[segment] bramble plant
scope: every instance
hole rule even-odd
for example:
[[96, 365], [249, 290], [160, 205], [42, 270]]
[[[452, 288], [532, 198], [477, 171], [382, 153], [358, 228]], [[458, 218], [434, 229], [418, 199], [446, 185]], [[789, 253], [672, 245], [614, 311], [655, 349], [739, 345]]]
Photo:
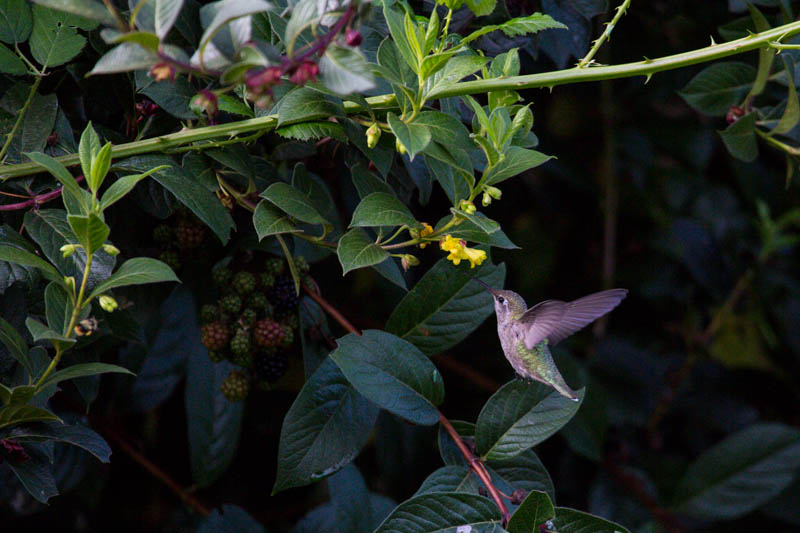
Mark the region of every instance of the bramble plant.
[[[696, 111], [727, 120], [719, 136], [732, 157], [747, 163], [759, 159], [759, 144], [785, 156], [787, 190], [800, 157], [800, 104], [796, 88], [799, 25], [790, 0], [741, 3], [750, 15], [719, 28], [725, 41], [674, 55], [619, 64], [600, 64], [612, 33], [637, 7], [627, 0], [614, 7], [599, 37], [589, 44], [591, 20], [607, 11], [606, 1], [544, 0], [533, 8], [495, 0], [445, 0], [440, 2], [277, 0], [0, 0], [0, 117], [3, 226], [0, 230], [0, 290], [5, 291], [0, 326], [0, 478], [11, 471], [34, 500], [45, 503], [58, 493], [71, 460], [53, 443], [70, 443], [108, 463], [111, 451], [103, 434], [180, 496], [200, 531], [263, 531], [263, 525], [289, 527], [285, 516], [272, 521], [226, 502], [237, 500], [225, 492], [193, 496], [132, 446], [114, 421], [114, 413], [154, 413], [183, 391], [192, 485], [218, 491], [256, 424], [273, 445], [259, 445], [253, 465], [277, 464], [259, 471], [259, 498], [284, 502], [307, 493], [300, 516], [291, 515], [294, 531], [448, 531], [569, 532], [626, 530], [683, 531], [682, 517], [706, 522], [737, 518], [765, 505], [800, 478], [800, 432], [783, 423], [750, 423], [655, 485], [639, 470], [622, 468], [610, 454], [611, 412], [624, 412], [626, 384], [601, 386], [573, 357], [553, 352], [574, 393], [554, 367], [560, 393], [546, 383], [517, 380], [483, 386], [493, 395], [465, 421], [448, 419], [441, 362], [460, 380], [487, 383], [443, 352], [470, 350], [462, 344], [494, 311], [493, 297], [480, 284], [500, 290], [506, 282], [506, 265], [491, 258], [522, 253], [497, 221], [520, 205], [514, 178], [574, 154], [540, 152], [528, 90], [641, 76], [647, 84], [655, 74], [757, 51], [758, 66], [738, 61], [713, 62], [690, 80], [679, 94]], [[679, 225], [696, 248], [667, 244], [714, 296], [675, 324], [686, 354], [673, 385], [622, 422], [653, 436], [702, 351], [732, 367], [775, 369], [763, 356], [743, 363], [729, 354], [745, 334], [750, 345], [777, 340], [766, 317], [750, 325], [735, 310], [766, 268], [795, 252], [800, 211], [792, 208], [773, 219], [768, 203], [753, 196], [757, 238], [742, 255], [751, 258], [738, 281], [718, 288], [706, 239]], [[601, 467], [633, 492], [647, 517], [620, 511], [630, 500], [597, 506], [598, 488], [592, 489], [592, 513], [555, 505], [556, 487], [533, 448], [561, 432], [576, 456]], [[400, 503], [370, 489], [354, 459], [374, 445], [383, 489], [403, 474], [401, 454], [414, 438], [426, 452], [437, 446], [444, 466], [428, 468]], [[613, 286], [618, 182], [608, 177], [604, 284]], [[654, 225], [678, 224], [686, 188], [652, 211]], [[562, 67], [574, 57], [575, 67], [526, 74], [540, 52]], [[315, 507], [320, 498], [299, 488], [326, 482], [331, 501]], [[350, 323], [347, 289], [369, 309]], [[559, 308], [564, 318], [585, 324], [609, 310], [575, 317]], [[574, 473], [581, 467], [574, 460], [549, 465]], [[87, 105], [68, 103], [67, 93], [87, 94]], [[550, 357], [547, 337], [534, 343]], [[132, 374], [107, 377], [101, 393], [98, 374]], [[499, 342], [491, 356], [504, 365]], [[655, 280], [637, 292], [658, 291]], [[752, 480], [766, 470], [776, 479]], [[613, 290], [615, 307], [626, 292]], [[576, 481], [569, 491], [590, 492]], [[0, 502], [12, 498], [0, 485]], [[76, 144], [73, 130], [86, 124]]]

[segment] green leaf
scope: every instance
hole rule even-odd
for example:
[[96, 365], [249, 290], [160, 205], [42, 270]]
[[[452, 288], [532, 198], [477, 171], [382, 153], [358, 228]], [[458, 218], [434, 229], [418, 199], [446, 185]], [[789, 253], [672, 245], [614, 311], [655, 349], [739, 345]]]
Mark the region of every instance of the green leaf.
[[511, 146], [505, 153], [505, 158], [498, 164], [490, 169], [487, 173], [485, 178], [487, 184], [492, 185], [499, 183], [507, 179], [518, 175], [525, 171], [541, 165], [553, 158], [540, 152], [523, 148], [516, 146]]
[[65, 329], [70, 320], [73, 308], [69, 295], [63, 287], [55, 282], [52, 282], [46, 286], [44, 297], [47, 321], [47, 325], [52, 331], [66, 333]]
[[45, 409], [27, 405], [13, 404], [0, 407], [0, 428], [26, 423], [49, 421], [62, 421], [56, 415]]
[[315, 0], [300, 0], [294, 5], [282, 36], [289, 57], [293, 56], [293, 51], [301, 33], [311, 25], [320, 16], [318, 4]]
[[431, 133], [428, 127], [424, 125], [413, 123], [407, 124], [390, 111], [387, 115], [387, 120], [390, 128], [399, 141], [406, 149], [410, 158], [413, 160], [414, 156], [425, 149], [431, 141]]
[[30, 317], [28, 317], [25, 322], [26, 326], [31, 334], [34, 342], [45, 340], [49, 341], [58, 349], [65, 350], [75, 343], [76, 339], [67, 337], [60, 333], [49, 328], [44, 324]]
[[101, 199], [101, 210], [105, 211], [109, 207], [121, 199], [131, 191], [138, 182], [155, 172], [167, 168], [166, 166], [160, 166], [143, 173], [125, 176], [118, 179], [106, 190]]
[[422, 224], [418, 222], [408, 208], [398, 199], [393, 195], [382, 192], [375, 192], [363, 198], [354, 211], [350, 227], [400, 226], [404, 225], [413, 228], [422, 228]]
[[528, 533], [536, 531], [543, 524], [555, 516], [555, 510], [549, 497], [546, 493], [538, 491], [530, 491], [514, 513], [511, 518], [506, 528], [509, 533]]
[[155, 0], [155, 31], [159, 38], [163, 40], [167, 35], [170, 30], [177, 19], [183, 4], [183, 0]]
[[690, 106], [702, 113], [714, 116], [723, 116], [732, 106], [741, 104], [752, 87], [756, 74], [756, 70], [748, 64], [739, 62], [720, 62], [707, 67], [695, 76], [679, 93]]
[[785, 68], [787, 74], [788, 92], [785, 110], [778, 123], [769, 134], [785, 134], [792, 130], [800, 121], [800, 101], [799, 101], [793, 74], [795, 70], [795, 65], [792, 56], [784, 55], [783, 57]]
[[110, 232], [110, 229], [97, 214], [91, 212], [88, 216], [80, 215], [68, 215], [67, 219], [78, 240], [87, 252], [90, 255], [102, 247]]
[[[410, 68], [415, 73], [419, 72], [419, 65], [417, 56], [410, 45], [409, 40], [406, 36], [405, 29], [404, 16], [391, 6], [389, 2], [383, 2], [383, 13], [391, 35], [392, 41], [397, 50]], [[395, 68], [403, 68], [399, 66]], [[379, 64], [384, 64], [379, 61]]]
[[155, 259], [144, 257], [140, 257], [127, 260], [116, 272], [94, 288], [88, 298], [91, 299], [117, 287], [172, 281], [180, 282], [170, 267], [164, 263]]
[[70, 444], [86, 450], [102, 462], [106, 463], [110, 462], [111, 450], [107, 443], [97, 433], [86, 427], [78, 424], [74, 425], [68, 425], [52, 422], [46, 422], [26, 425], [12, 430], [9, 436], [15, 441], [19, 442], [47, 440], [53, 440]]
[[403, 56], [398, 47], [390, 37], [386, 37], [379, 46], [376, 58], [380, 74], [393, 84], [411, 89], [417, 86], [417, 77], [412, 69], [405, 61]]
[[20, 265], [34, 267], [40, 270], [47, 279], [63, 284], [64, 282], [62, 277], [56, 269], [49, 263], [35, 254], [10, 245], [0, 244], [0, 260]]
[[473, 224], [478, 230], [488, 234], [494, 233], [500, 230], [500, 224], [495, 221], [490, 219], [481, 213], [477, 212], [473, 214], [470, 214], [455, 208], [451, 208], [451, 213], [454, 215], [465, 218]]
[[325, 53], [319, 62], [320, 78], [325, 87], [337, 94], [344, 95], [365, 92], [375, 87], [371, 69], [364, 57], [357, 49], [338, 45], [334, 43], [326, 49]]
[[[45, 149], [48, 136], [52, 133], [58, 112], [57, 94], [43, 95], [36, 93], [33, 98], [27, 112], [13, 138], [6, 154], [5, 164], [25, 162], [23, 154], [27, 152], [40, 152]], [[25, 104], [30, 93], [30, 86], [23, 83], [18, 83], [9, 88], [0, 100], [0, 108], [15, 117]], [[11, 126], [7, 130], [0, 134], [4, 142], [10, 132]]]
[[405, 532], [412, 533], [429, 533], [460, 530], [471, 531], [499, 531], [501, 516], [498, 508], [492, 501], [484, 497], [465, 493], [432, 493], [413, 497], [400, 504], [375, 531], [375, 533]]
[[344, 142], [346, 138], [341, 124], [325, 121], [314, 121], [316, 122], [299, 123], [281, 127], [274, 130], [277, 134], [285, 138], [289, 138], [303, 141], [319, 139], [327, 137], [331, 137]]
[[309, 197], [291, 185], [281, 182], [276, 182], [269, 186], [260, 196], [299, 221], [314, 224], [330, 224], [330, 222], [320, 214], [311, 201]]
[[43, 383], [41, 388], [43, 389], [56, 384], [62, 381], [82, 377], [108, 373], [120, 373], [124, 374], [135, 375], [134, 373], [123, 367], [117, 365], [95, 362], [93, 363], [84, 363], [76, 364], [55, 372]]
[[590, 514], [572, 509], [563, 507], [556, 507], [555, 511], [556, 515], [552, 522], [555, 530], [559, 533], [630, 533], [627, 529], [618, 524]]
[[546, 469], [536, 454], [531, 448], [509, 459], [487, 462], [490, 472], [495, 473], [511, 486], [528, 491], [538, 491], [545, 492], [549, 496], [551, 501], [555, 503], [555, 490], [551, 479]]
[[757, 113], [752, 112], [740, 118], [730, 125], [724, 130], [718, 131], [727, 149], [732, 156], [743, 161], [751, 162], [757, 159], [759, 151], [756, 139], [756, 117]]
[[497, 0], [465, 0], [465, 4], [477, 17], [486, 16], [493, 12], [497, 4]]
[[198, 51], [201, 66], [203, 63], [203, 58], [205, 50], [207, 46], [218, 32], [234, 20], [257, 13], [268, 11], [273, 5], [263, 0], [226, 0], [217, 3], [218, 7], [213, 18], [206, 28], [200, 40]]
[[90, 121], [81, 135], [79, 143], [79, 157], [82, 171], [84, 176], [90, 176], [92, 172], [92, 164], [96, 156], [99, 152], [101, 148], [100, 140]]
[[529, 383], [515, 379], [505, 385], [492, 396], [484, 406], [478, 418], [476, 428], [476, 447], [481, 456], [488, 460], [501, 460], [510, 458], [542, 442], [555, 433], [573, 417], [582, 403], [584, 389], [578, 391], [579, 401], [575, 402], [564, 397], [549, 386], [536, 382]]
[[25, 154], [30, 160], [48, 171], [63, 185], [65, 194], [69, 194], [81, 208], [83, 213], [89, 213], [89, 193], [81, 188], [75, 179], [61, 162], [50, 156], [43, 153], [30, 152]]
[[111, 161], [111, 143], [106, 143], [97, 153], [93, 158], [91, 172], [87, 179], [90, 188], [96, 196], [108, 172]]
[[479, 489], [482, 485], [469, 469], [465, 466], [448, 465], [438, 469], [430, 474], [423, 482], [413, 496], [415, 497], [427, 493], [435, 493], [452, 492], [478, 494]]
[[98, 60], [88, 75], [108, 74], [138, 70], [148, 70], [159, 62], [158, 57], [138, 44], [125, 42], [118, 45], [107, 52]]
[[33, 21], [30, 6], [26, 0], [0, 0], [0, 41], [11, 44], [21, 43], [27, 40], [31, 32], [33, 25]]
[[307, 87], [301, 87], [292, 90], [281, 99], [275, 112], [279, 113], [278, 127], [295, 123], [316, 120], [327, 120], [332, 117], [343, 117], [344, 115], [341, 105], [322, 93]]
[[493, 298], [483, 287], [472, 280], [472, 275], [494, 287], [501, 287], [505, 276], [505, 267], [486, 264], [475, 271], [464, 265], [456, 267], [443, 258], [433, 266], [403, 298], [393, 311], [386, 324], [388, 331], [414, 344], [425, 354], [431, 355], [447, 350], [465, 338], [485, 320], [494, 310]]
[[[764, 47], [759, 49], [759, 62], [756, 77], [751, 90], [746, 99], [750, 99], [762, 93], [765, 88], [771, 72], [772, 65], [776, 56], [773, 50], [769, 47]], [[769, 23], [762, 13], [752, 4], [748, 2], [748, 8], [754, 23], [755, 31], [759, 33], [769, 30], [771, 27]]]
[[11, 459], [6, 462], [28, 492], [39, 502], [46, 503], [50, 497], [57, 495], [58, 491], [52, 471], [52, 454], [46, 453], [44, 447], [36, 444], [25, 445], [25, 452], [30, 457], [26, 460], [19, 460]]
[[195, 333], [194, 349], [190, 350], [184, 398], [188, 431], [190, 459], [192, 478], [196, 484], [202, 487], [211, 485], [223, 475], [235, 456], [239, 441], [244, 413], [244, 402], [230, 402], [221, 391], [222, 384], [234, 367], [230, 362], [215, 363], [210, 360], [205, 349], [199, 343], [199, 339]]
[[33, 28], [29, 42], [32, 56], [43, 66], [50, 68], [64, 64], [74, 58], [83, 48], [86, 43], [86, 39], [77, 33], [76, 28], [81, 26], [85, 23], [77, 16], [35, 5], [33, 9]]
[[538, 12], [528, 16], [513, 18], [502, 24], [484, 26], [465, 37], [462, 42], [466, 43], [493, 31], [499, 30], [511, 37], [533, 33], [548, 29], [567, 29], [567, 26], [555, 20], [550, 16]]
[[361, 336], [350, 334], [338, 340], [338, 347], [330, 356], [338, 365], [347, 378], [365, 397], [387, 410], [414, 423], [425, 425], [438, 423], [439, 415], [437, 408], [444, 398], [444, 386], [440, 375], [434, 364], [413, 345], [395, 336], [380, 330], [365, 330]]
[[426, 94], [430, 95], [437, 91], [443, 90], [459, 82], [464, 78], [473, 74], [482, 68], [489, 59], [485, 57], [476, 55], [457, 55], [449, 59], [443, 69], [435, 73], [435, 75], [427, 80], [427, 87]]
[[138, 70], [135, 74], [140, 93], [147, 96], [171, 115], [184, 119], [196, 119], [197, 116], [190, 107], [191, 102], [198, 92], [186, 78], [181, 76], [171, 81], [167, 80], [158, 82], [148, 77], [144, 70]]
[[7, 321], [0, 317], [0, 341], [8, 350], [13, 358], [27, 371], [29, 375], [33, 375], [33, 367], [30, 359], [28, 355], [28, 345], [16, 329]]
[[260, 242], [265, 237], [271, 235], [296, 232], [299, 231], [289, 219], [287, 215], [275, 207], [267, 201], [263, 199], [257, 206], [253, 214], [253, 222]]
[[729, 520], [746, 514], [770, 500], [791, 484], [800, 465], [800, 430], [778, 423], [758, 423], [727, 437], [721, 442], [704, 452], [686, 471], [676, 491], [676, 508], [682, 513], [707, 519]]
[[337, 249], [337, 254], [343, 270], [343, 276], [352, 270], [373, 265], [380, 263], [389, 257], [389, 253], [379, 246], [374, 243], [362, 229], [356, 228], [346, 233], [340, 238]]
[[[66, 12], [76, 16], [102, 23], [107, 26], [114, 26], [116, 22], [113, 16], [106, 7], [96, 0], [31, 0], [35, 3], [50, 8]], [[83, 29], [94, 29], [85, 24]]]
[[[455, 147], [468, 152], [475, 148], [475, 144], [471, 141], [469, 132], [465, 126], [461, 121], [450, 115], [439, 111], [422, 111], [414, 120], [412, 124], [417, 125], [423, 125], [427, 127], [431, 134], [432, 139], [442, 144], [447, 148]], [[471, 164], [469, 169], [471, 172]]]
[[378, 414], [378, 408], [359, 393], [347, 380], [332, 359], [326, 358], [306, 382], [286, 415], [282, 426], [278, 456], [278, 468], [273, 494], [288, 488], [310, 484], [335, 472], [351, 462], [368, 440]]
[[28, 71], [26, 66], [18, 56], [4, 45], [0, 45], [0, 73], [15, 75], [25, 75]]
[[448, 198], [453, 205], [458, 205], [460, 201], [469, 197], [470, 193], [470, 181], [466, 175], [458, 169], [452, 159], [447, 152], [436, 143], [431, 143], [425, 151], [425, 163], [434, 177], [445, 192]]
[[114, 163], [114, 168], [137, 173], [145, 173], [162, 165], [167, 166], [152, 173], [153, 179], [162, 185], [173, 194], [215, 233], [223, 244], [228, 242], [230, 230], [234, 228], [234, 222], [229, 212], [219, 201], [215, 194], [207, 189], [168, 157], [156, 155], [134, 156]]
[[350, 168], [352, 182], [358, 193], [360, 199], [362, 199], [371, 194], [377, 192], [394, 195], [392, 187], [382, 179], [370, 171], [364, 164], [359, 162]]
[[[468, 241], [507, 249], [518, 249], [519, 247], [509, 240], [505, 233], [500, 229], [490, 234], [486, 233], [480, 226], [474, 223], [470, 219], [466, 219], [458, 225], [448, 230], [448, 235]], [[448, 216], [442, 218], [433, 229], [438, 230], [448, 222], [452, 218]], [[479, 218], [486, 217], [480, 212], [470, 216]]]

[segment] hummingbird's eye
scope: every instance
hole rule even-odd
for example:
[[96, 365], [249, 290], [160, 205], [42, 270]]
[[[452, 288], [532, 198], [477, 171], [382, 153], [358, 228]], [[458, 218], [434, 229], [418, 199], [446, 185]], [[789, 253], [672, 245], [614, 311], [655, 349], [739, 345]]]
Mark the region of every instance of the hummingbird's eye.
[[497, 298], [499, 299], [498, 300], [501, 304], [505, 302], [505, 298], [501, 296]]

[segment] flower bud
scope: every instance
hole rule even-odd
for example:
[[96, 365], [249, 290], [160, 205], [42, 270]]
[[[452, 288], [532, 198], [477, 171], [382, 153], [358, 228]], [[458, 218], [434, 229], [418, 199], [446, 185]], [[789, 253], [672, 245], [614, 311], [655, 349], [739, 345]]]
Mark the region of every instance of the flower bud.
[[404, 254], [401, 259], [401, 265], [405, 272], [411, 267], [419, 265], [420, 263], [419, 259], [414, 256], [410, 254]]
[[486, 207], [490, 205], [492, 200], [491, 196], [486, 192], [484, 192], [482, 196], [482, 198], [481, 202], [484, 207]]
[[213, 117], [218, 112], [218, 96], [213, 92], [207, 89], [203, 89], [195, 96], [191, 102], [190, 107], [192, 111], [198, 114], [206, 113], [208, 116]]
[[102, 309], [108, 312], [112, 312], [118, 308], [118, 304], [116, 300], [112, 297], [107, 295], [101, 295], [99, 298], [99, 303]]
[[60, 249], [61, 252], [64, 258], [66, 258], [70, 256], [78, 249], [79, 245], [73, 244], [64, 244]]
[[169, 80], [170, 81], [174, 81], [176, 75], [176, 71], [170, 63], [166, 62], [160, 62], [151, 68], [151, 69], [148, 73], [148, 75], [158, 82]]
[[109, 255], [113, 257], [117, 256], [120, 252], [120, 250], [116, 247], [112, 245], [108, 244], [104, 244], [103, 246], [103, 250]]
[[71, 276], [67, 277], [64, 277], [64, 279], [65, 283], [70, 290], [73, 295], [75, 294], [76, 285], [75, 278]]
[[401, 155], [403, 155], [407, 153], [407, 151], [406, 147], [402, 144], [398, 138], [396, 138], [396, 151]]
[[378, 143], [382, 132], [377, 123], [373, 123], [366, 131], [367, 143], [368, 148], [373, 149]]
[[476, 212], [476, 208], [473, 202], [466, 200], [462, 200], [459, 204], [459, 209], [467, 214], [473, 214]]
[[357, 47], [363, 42], [363, 37], [360, 31], [350, 28], [346, 30], [346, 35], [345, 37], [347, 45], [353, 47]]
[[489, 194], [490, 197], [496, 200], [497, 200], [501, 199], [502, 195], [502, 191], [499, 189], [495, 187], [491, 186], [486, 186], [485, 191], [485, 192]]

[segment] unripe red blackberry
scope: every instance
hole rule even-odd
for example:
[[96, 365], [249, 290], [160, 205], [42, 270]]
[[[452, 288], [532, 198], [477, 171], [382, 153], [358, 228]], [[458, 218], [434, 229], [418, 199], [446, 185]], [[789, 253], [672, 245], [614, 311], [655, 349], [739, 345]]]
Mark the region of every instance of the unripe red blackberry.
[[221, 386], [221, 391], [229, 401], [236, 402], [244, 400], [246, 398], [249, 391], [249, 381], [246, 375], [242, 372], [234, 369], [225, 379]]
[[275, 282], [275, 275], [270, 272], [262, 272], [259, 277], [259, 283], [262, 288], [266, 290], [271, 289]]
[[243, 296], [247, 295], [253, 292], [256, 285], [256, 281], [254, 275], [249, 272], [243, 271], [235, 274], [231, 282], [232, 288], [239, 294]]
[[271, 382], [275, 381], [282, 377], [287, 372], [289, 365], [289, 357], [287, 352], [283, 351], [279, 351], [272, 355], [259, 355], [254, 360], [253, 369], [256, 379]]
[[293, 344], [294, 340], [294, 330], [287, 324], [282, 325], [282, 330], [284, 334], [281, 344], [282, 347], [287, 348]]
[[263, 319], [256, 322], [254, 330], [254, 338], [256, 343], [264, 347], [272, 347], [280, 345], [284, 337], [284, 332], [280, 324], [270, 319]]
[[175, 238], [178, 245], [181, 249], [191, 249], [199, 247], [205, 238], [206, 230], [205, 226], [201, 223], [191, 219], [185, 219], [178, 222], [175, 229]]
[[305, 274], [309, 272], [310, 266], [306, 260], [303, 256], [297, 256], [293, 258], [295, 266], [299, 274]]
[[209, 350], [208, 352], [209, 358], [212, 362], [217, 363], [218, 363], [226, 359], [226, 355], [224, 351], [215, 351]]
[[172, 270], [176, 271], [181, 268], [181, 263], [180, 258], [177, 252], [170, 250], [166, 250], [159, 255], [159, 260], [160, 260], [169, 266]]
[[153, 233], [153, 241], [157, 244], [162, 245], [166, 245], [171, 243], [174, 237], [173, 234], [173, 229], [169, 225], [165, 224], [160, 224], [154, 228]]
[[241, 298], [235, 294], [231, 294], [223, 297], [220, 301], [220, 307], [225, 311], [232, 314], [237, 314], [241, 310], [242, 304]]
[[206, 324], [220, 319], [219, 315], [219, 311], [218, 307], [212, 304], [205, 304], [200, 308], [199, 316], [201, 323]]
[[257, 313], [255, 309], [248, 308], [243, 310], [239, 318], [239, 322], [244, 326], [248, 328], [254, 325], [257, 318]]
[[212, 322], [201, 327], [201, 342], [209, 351], [219, 351], [227, 346], [230, 333], [228, 326], [220, 322]]
[[290, 276], [282, 275], [276, 279], [275, 285], [268, 295], [268, 298], [273, 305], [276, 312], [281, 313], [293, 309], [298, 305], [299, 299], [295, 289], [294, 281]]
[[212, 280], [218, 287], [223, 288], [227, 287], [229, 283], [232, 276], [232, 272], [229, 267], [225, 266], [221, 266], [212, 270]]
[[275, 257], [271, 257], [266, 260], [265, 265], [265, 272], [270, 273], [275, 276], [279, 275], [284, 271], [285, 265], [285, 261], [281, 258]]

